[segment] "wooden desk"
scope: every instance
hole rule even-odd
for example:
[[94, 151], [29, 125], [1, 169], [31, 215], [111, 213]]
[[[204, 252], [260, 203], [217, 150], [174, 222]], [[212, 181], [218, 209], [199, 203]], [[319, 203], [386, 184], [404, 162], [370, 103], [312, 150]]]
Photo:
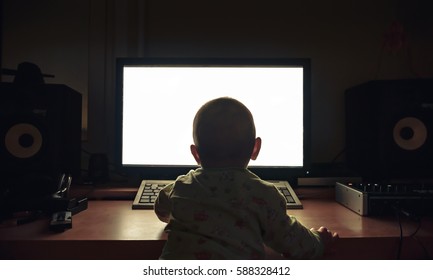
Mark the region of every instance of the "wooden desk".
[[[131, 200], [91, 200], [87, 210], [73, 216], [73, 228], [61, 233], [54, 233], [48, 230], [49, 219], [45, 218], [26, 224], [17, 226], [6, 221], [0, 224], [0, 259], [157, 259], [165, 242], [166, 236], [163, 231], [165, 224], [159, 221], [152, 210], [131, 210]], [[362, 217], [335, 202], [333, 196], [333, 189], [310, 189], [306, 188], [297, 190], [305, 209], [287, 211], [295, 216], [308, 227], [318, 227], [323, 225], [339, 233], [340, 239], [336, 247], [336, 252], [325, 257], [329, 259], [396, 259], [400, 240], [400, 228], [397, 219], [393, 217]], [[433, 222], [431, 218], [424, 218], [415, 238], [410, 236], [416, 229], [419, 223], [403, 219], [402, 224], [403, 236], [401, 255], [401, 259], [430, 259], [433, 255]], [[268, 258], [279, 258], [278, 254], [268, 251]]]

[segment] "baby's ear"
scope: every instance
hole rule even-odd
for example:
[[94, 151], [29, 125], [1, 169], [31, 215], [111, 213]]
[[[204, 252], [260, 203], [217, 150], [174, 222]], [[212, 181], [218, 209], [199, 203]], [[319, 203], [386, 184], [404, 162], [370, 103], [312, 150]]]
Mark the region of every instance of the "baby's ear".
[[261, 147], [261, 138], [259, 137], [258, 136], [255, 140], [255, 142], [252, 154], [251, 153], [251, 158], [252, 160], [256, 160], [259, 154]]
[[200, 157], [198, 151], [197, 147], [193, 144], [190, 147], [191, 154], [192, 154], [194, 158], [198, 165], [202, 164], [201, 163]]

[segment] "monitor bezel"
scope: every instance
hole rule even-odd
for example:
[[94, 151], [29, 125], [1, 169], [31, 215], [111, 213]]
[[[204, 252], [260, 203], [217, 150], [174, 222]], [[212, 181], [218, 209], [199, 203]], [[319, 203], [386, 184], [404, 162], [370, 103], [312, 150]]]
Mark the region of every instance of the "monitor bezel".
[[116, 97], [115, 132], [115, 164], [117, 168], [128, 174], [148, 179], [174, 179], [178, 176], [186, 173], [190, 170], [199, 166], [164, 166], [142, 165], [124, 165], [122, 162], [122, 145], [123, 91], [123, 70], [125, 66], [138, 66], [142, 65], [159, 66], [218, 66], [222, 67], [227, 66], [250, 67], [277, 66], [291, 66], [303, 68], [303, 119], [304, 125], [303, 150], [303, 166], [283, 167], [248, 167], [249, 170], [266, 180], [283, 180], [294, 181], [298, 178], [307, 174], [311, 164], [311, 60], [308, 58], [134, 58], [116, 58], [116, 86], [115, 93]]

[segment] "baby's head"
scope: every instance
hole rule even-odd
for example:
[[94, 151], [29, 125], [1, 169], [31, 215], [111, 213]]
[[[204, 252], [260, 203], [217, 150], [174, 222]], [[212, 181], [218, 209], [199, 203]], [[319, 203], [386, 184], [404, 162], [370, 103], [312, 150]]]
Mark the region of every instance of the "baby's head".
[[256, 137], [255, 127], [252, 114], [245, 105], [235, 99], [224, 97], [209, 101], [202, 106], [197, 113], [194, 119], [193, 126], [193, 135], [194, 145], [191, 146], [191, 151], [197, 162], [204, 167], [246, 167], [250, 159], [255, 159], [260, 149], [261, 139]]

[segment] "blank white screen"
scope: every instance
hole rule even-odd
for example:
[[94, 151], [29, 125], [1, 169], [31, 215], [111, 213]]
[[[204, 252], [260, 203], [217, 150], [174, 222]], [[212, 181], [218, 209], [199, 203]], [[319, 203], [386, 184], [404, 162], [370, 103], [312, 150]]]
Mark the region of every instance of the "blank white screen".
[[122, 165], [183, 166], [196, 166], [189, 147], [192, 143], [192, 123], [196, 112], [204, 103], [212, 99], [225, 96], [234, 98], [245, 104], [251, 111], [255, 120], [257, 135], [262, 138], [262, 147], [258, 159], [250, 162], [250, 166], [265, 167], [298, 167], [303, 165], [303, 139], [304, 135], [303, 120], [303, 67], [172, 67], [126, 66], [123, 70]]

